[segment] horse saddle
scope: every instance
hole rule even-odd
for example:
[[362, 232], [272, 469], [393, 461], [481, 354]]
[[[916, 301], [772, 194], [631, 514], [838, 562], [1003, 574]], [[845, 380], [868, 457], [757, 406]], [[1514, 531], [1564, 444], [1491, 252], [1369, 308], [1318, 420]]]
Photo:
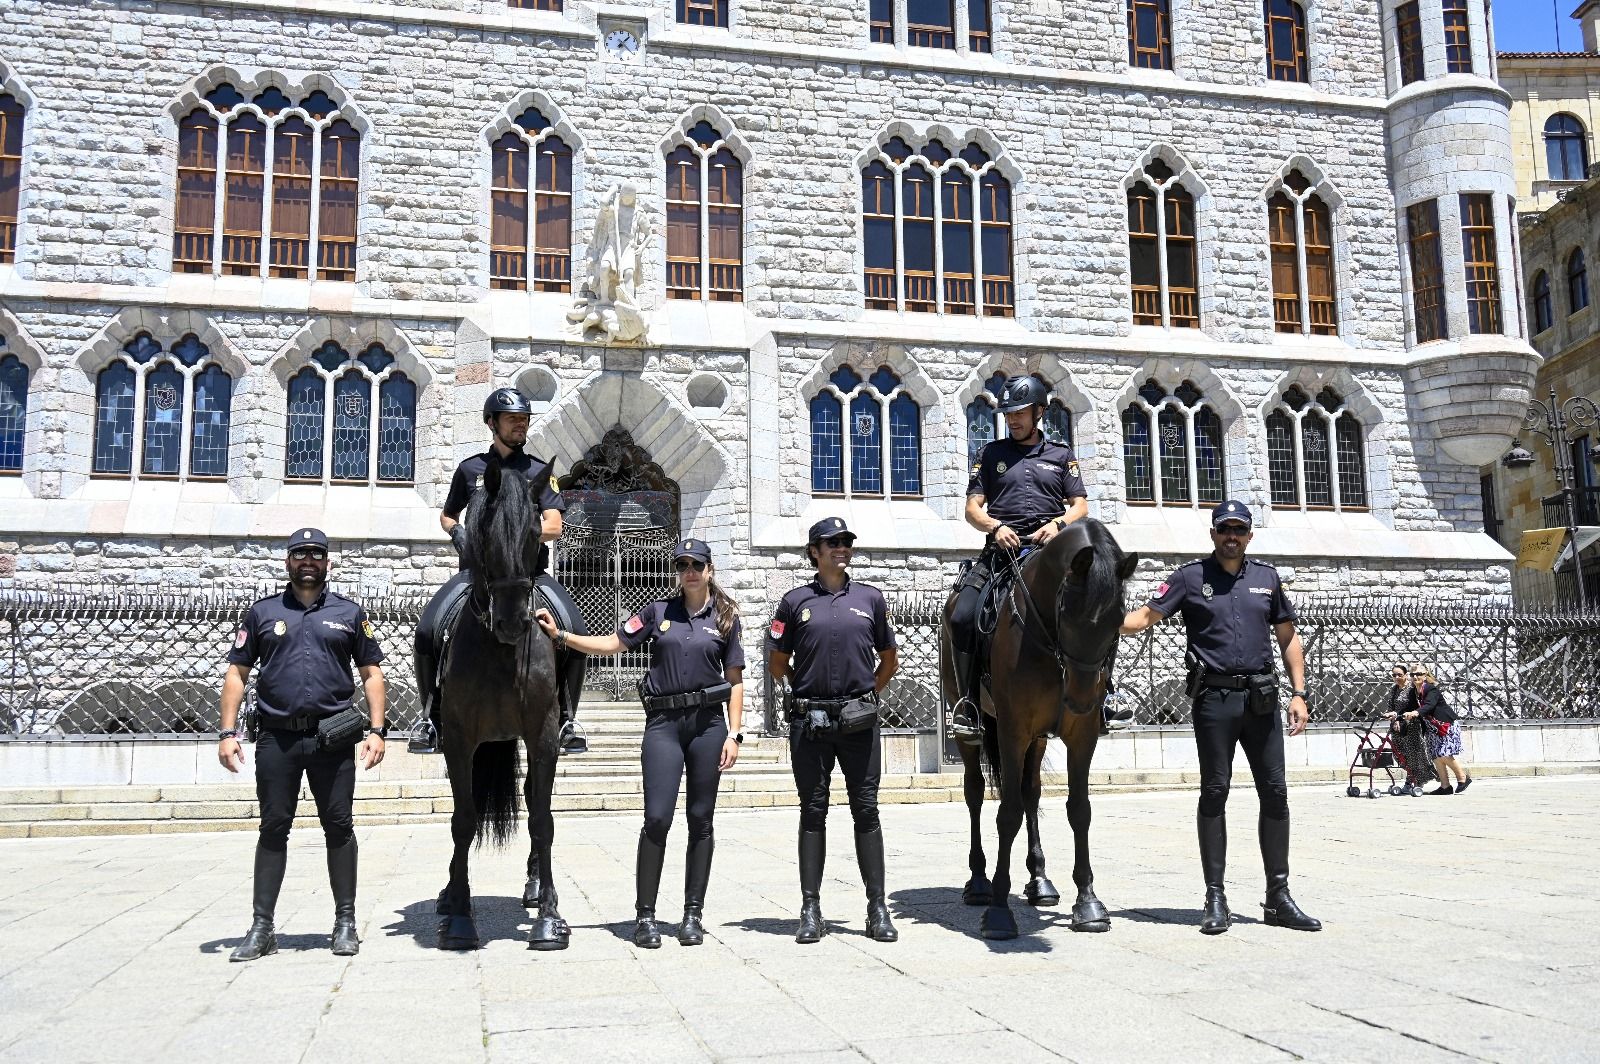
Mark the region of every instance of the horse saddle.
[[[534, 579], [535, 600], [533, 609], [548, 608], [559, 626], [567, 632], [582, 635], [590, 634], [585, 619], [567, 590], [547, 572]], [[434, 631], [434, 660], [438, 663], [436, 671], [438, 678], [444, 675], [449, 662], [449, 654], [460, 619], [470, 599], [470, 585], [463, 584], [459, 591], [443, 603], [438, 623]], [[575, 653], [558, 654], [557, 666], [568, 705], [575, 706], [581, 693], [586, 670], [587, 656]]]

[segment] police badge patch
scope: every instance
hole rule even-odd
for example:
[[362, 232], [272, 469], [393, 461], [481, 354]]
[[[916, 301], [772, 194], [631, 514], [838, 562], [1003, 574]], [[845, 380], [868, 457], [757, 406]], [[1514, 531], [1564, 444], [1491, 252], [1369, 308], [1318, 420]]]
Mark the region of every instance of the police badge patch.
[[671, 626], [671, 621], [667, 619], [664, 619], [659, 623], [658, 630], [664, 632], [668, 631]]
[[1067, 468], [1070, 475], [1074, 477], [1078, 477], [1081, 475], [1078, 461], [1070, 461]]
[[375, 635], [373, 626], [369, 620], [362, 621], [362, 631], [367, 639], [373, 639]]
[[811, 612], [809, 608], [804, 608], [800, 616], [800, 620], [803, 622], [808, 622], [811, 616]]
[[1201, 590], [1203, 596], [1209, 599], [1214, 593], [1213, 587], [1208, 583], [1202, 583]]
[[1008, 464], [1004, 461], [997, 463], [996, 468], [997, 474], [1004, 474], [1008, 468]]
[[275, 635], [280, 636], [286, 634], [287, 628], [286, 622], [279, 620], [274, 623], [273, 631]]

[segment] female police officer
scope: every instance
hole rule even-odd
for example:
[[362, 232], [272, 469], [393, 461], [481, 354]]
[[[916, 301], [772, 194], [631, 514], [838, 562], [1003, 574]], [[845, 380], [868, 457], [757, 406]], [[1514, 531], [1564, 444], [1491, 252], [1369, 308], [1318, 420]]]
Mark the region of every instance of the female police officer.
[[[684, 915], [677, 938], [685, 947], [703, 943], [702, 911], [714, 846], [712, 821], [720, 774], [736, 764], [741, 742], [743, 649], [741, 624], [736, 604], [715, 582], [709, 547], [700, 540], [686, 539], [674, 551], [679, 587], [677, 595], [651, 603], [626, 621], [614, 634], [586, 636], [561, 631], [547, 610], [537, 611], [538, 623], [561, 647], [587, 654], [614, 654], [649, 642], [651, 666], [640, 687], [647, 719], [642, 745], [645, 821], [639, 837], [636, 866], [636, 924], [633, 940], [639, 947], [657, 949], [662, 942], [655, 921], [656, 899], [680, 781], [687, 769], [689, 838], [686, 860]], [[728, 703], [728, 722], [721, 710]]]
[[877, 803], [880, 760], [877, 697], [897, 670], [897, 652], [884, 598], [876, 587], [851, 581], [847, 572], [855, 538], [840, 518], [826, 518], [810, 527], [807, 549], [817, 577], [783, 596], [768, 630], [769, 672], [776, 679], [791, 681], [791, 761], [801, 806], [799, 849], [802, 904], [797, 942], [814, 943], [827, 933], [820, 906], [830, 776], [836, 759], [843, 769], [855, 830], [856, 853], [868, 900], [867, 931], [877, 941], [894, 941], [898, 937], [885, 903], [884, 852]]

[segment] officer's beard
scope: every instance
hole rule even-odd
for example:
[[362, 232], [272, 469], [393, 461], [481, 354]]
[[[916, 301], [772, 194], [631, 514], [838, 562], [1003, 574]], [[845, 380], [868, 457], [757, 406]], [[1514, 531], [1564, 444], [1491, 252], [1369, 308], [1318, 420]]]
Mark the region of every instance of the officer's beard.
[[326, 583], [326, 573], [321, 567], [307, 566], [298, 566], [293, 570], [292, 579], [294, 584], [298, 587], [310, 590], [320, 589]]
[[520, 453], [524, 450], [526, 442], [526, 437], [525, 433], [522, 439], [513, 441], [497, 433], [495, 438], [498, 443], [512, 453]]

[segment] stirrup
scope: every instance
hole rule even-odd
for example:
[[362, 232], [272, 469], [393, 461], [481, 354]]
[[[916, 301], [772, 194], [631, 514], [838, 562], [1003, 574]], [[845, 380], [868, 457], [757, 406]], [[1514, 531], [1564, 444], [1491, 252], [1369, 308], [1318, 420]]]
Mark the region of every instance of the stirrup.
[[583, 754], [588, 752], [588, 745], [585, 733], [576, 720], [572, 719], [563, 722], [558, 737], [559, 756], [563, 756], [571, 754]]
[[963, 697], [952, 707], [950, 721], [950, 736], [964, 745], [979, 746], [982, 742], [982, 729], [980, 721], [981, 710], [971, 698]]
[[430, 754], [439, 752], [439, 737], [437, 729], [430, 718], [425, 717], [419, 724], [416, 730], [408, 742], [408, 752], [418, 754]]

